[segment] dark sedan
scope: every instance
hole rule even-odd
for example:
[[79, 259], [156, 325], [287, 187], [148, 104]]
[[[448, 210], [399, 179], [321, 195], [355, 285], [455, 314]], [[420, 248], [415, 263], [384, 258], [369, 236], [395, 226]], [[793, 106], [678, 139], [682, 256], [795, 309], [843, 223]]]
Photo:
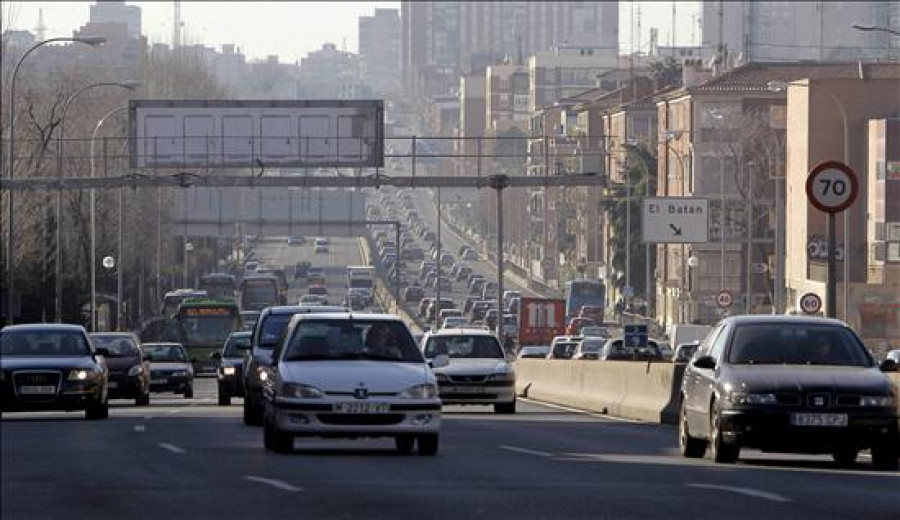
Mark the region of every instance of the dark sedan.
[[84, 410], [86, 419], [104, 419], [108, 417], [107, 369], [102, 357], [108, 353], [103, 349], [94, 349], [84, 328], [80, 326], [55, 324], [9, 325], [0, 330], [0, 411], [62, 410], [67, 411]]
[[716, 462], [731, 463], [737, 461], [741, 448], [754, 448], [772, 452], [831, 454], [838, 464], [852, 465], [861, 450], [870, 449], [874, 466], [880, 469], [897, 469], [900, 456], [897, 398], [890, 381], [882, 371], [896, 371], [896, 364], [887, 361], [880, 369], [857, 336], [847, 325], [837, 320], [794, 316], [742, 316], [725, 319], [708, 335], [686, 367], [681, 391], [680, 448], [685, 457], [702, 457], [709, 447]]
[[105, 357], [108, 373], [109, 399], [134, 399], [137, 406], [145, 406], [150, 404], [150, 365], [144, 358], [137, 336], [131, 333], [121, 332], [111, 332], [109, 333], [90, 333], [89, 336], [95, 347], [105, 349], [108, 353]]
[[217, 371], [218, 403], [221, 407], [231, 405], [231, 397], [244, 397], [243, 379], [242, 375], [245, 356], [250, 349], [252, 332], [235, 332], [229, 336], [221, 352], [212, 353], [213, 359], [220, 361]]

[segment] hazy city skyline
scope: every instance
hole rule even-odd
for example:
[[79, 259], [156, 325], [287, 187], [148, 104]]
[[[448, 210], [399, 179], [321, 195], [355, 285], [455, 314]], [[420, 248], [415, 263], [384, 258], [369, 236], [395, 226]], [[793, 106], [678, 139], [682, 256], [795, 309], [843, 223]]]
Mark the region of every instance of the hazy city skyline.
[[[373, 14], [375, 8], [400, 8], [400, 2], [196, 2], [186, 1], [182, 3], [183, 40], [190, 44], [201, 44], [217, 48], [224, 44], [236, 44], [249, 59], [260, 59], [276, 53], [282, 62], [292, 63], [328, 42], [352, 52], [357, 52], [357, 17]], [[34, 31], [38, 20], [38, 13], [42, 8], [47, 37], [70, 35], [88, 21], [91, 2], [20, 2], [2, 2], [4, 21], [4, 28]], [[650, 27], [659, 28], [659, 45], [669, 45], [673, 2], [634, 2], [620, 1], [619, 6], [619, 41], [622, 52], [629, 52], [631, 44], [632, 9], [635, 13], [634, 26], [640, 18], [641, 31], [640, 46], [645, 53], [648, 48]], [[173, 2], [125, 2], [142, 8], [142, 32], [151, 43], [171, 43]], [[676, 36], [678, 45], [700, 44], [700, 30], [695, 25], [700, 12], [700, 2], [677, 2]], [[309, 29], [297, 35], [299, 20], [318, 20], [328, 16], [329, 24], [310, 24]], [[215, 19], [210, 15], [213, 4]]]

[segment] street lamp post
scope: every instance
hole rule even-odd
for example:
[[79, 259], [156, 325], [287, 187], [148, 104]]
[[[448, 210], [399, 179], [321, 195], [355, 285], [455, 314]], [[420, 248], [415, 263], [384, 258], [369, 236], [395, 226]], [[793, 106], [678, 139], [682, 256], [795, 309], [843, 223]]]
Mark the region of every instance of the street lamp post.
[[[15, 87], [16, 79], [20, 66], [31, 52], [44, 45], [56, 42], [70, 42], [96, 46], [104, 44], [107, 40], [102, 37], [86, 37], [82, 38], [64, 37], [57, 37], [38, 42], [27, 50], [17, 62], [14, 68], [10, 83], [10, 93], [8, 106], [9, 112], [9, 134], [7, 176], [9, 180], [13, 180], [15, 132]], [[7, 217], [6, 266], [7, 320], [9, 324], [13, 324], [14, 289], [13, 270], [14, 238], [13, 213], [13, 190], [8, 190]]]
[[[843, 221], [844, 233], [842, 246], [843, 250], [843, 291], [842, 296], [844, 311], [844, 320], [847, 321], [849, 314], [849, 278], [850, 268], [849, 229], [849, 210], [844, 210], [843, 215]], [[837, 96], [830, 90], [820, 85], [817, 85], [834, 103], [838, 108], [842, 120], [843, 142], [843, 162], [849, 166], [850, 157], [849, 150], [849, 141], [848, 120], [845, 106]], [[766, 84], [769, 91], [780, 92], [786, 90], [788, 86], [811, 88], [809, 84], [792, 82], [776, 81], [770, 81]], [[834, 254], [835, 244], [828, 243], [829, 255]]]
[[[69, 106], [80, 94], [92, 88], [104, 86], [116, 86], [130, 91], [140, 86], [140, 82], [133, 80], [129, 80], [122, 82], [101, 82], [88, 85], [76, 91], [67, 98], [64, 104], [59, 121], [59, 131], [57, 137], [57, 177], [63, 178], [63, 162], [64, 130], [65, 120]], [[61, 322], [62, 316], [62, 248], [61, 231], [62, 201], [62, 188], [58, 188], [56, 195], [56, 223], [55, 228], [56, 250], [56, 282], [55, 317], [57, 322]]]

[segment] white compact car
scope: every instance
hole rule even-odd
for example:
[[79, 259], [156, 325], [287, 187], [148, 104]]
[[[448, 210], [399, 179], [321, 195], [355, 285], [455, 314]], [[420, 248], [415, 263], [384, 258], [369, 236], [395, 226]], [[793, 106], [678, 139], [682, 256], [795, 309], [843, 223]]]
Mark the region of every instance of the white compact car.
[[[441, 414], [441, 403], [434, 373], [424, 359], [406, 325], [396, 316], [379, 314], [327, 313], [294, 315], [273, 355], [273, 366], [268, 369], [263, 388], [265, 401], [264, 424], [264, 444], [267, 449], [278, 452], [290, 452], [296, 436], [331, 437], [395, 437], [398, 452], [409, 454], [417, 443], [419, 455], [435, 455], [438, 449]], [[446, 365], [449, 361], [444, 357], [431, 362], [436, 366]]]
[[440, 395], [444, 404], [470, 404], [493, 405], [496, 413], [513, 414], [516, 409], [515, 380], [516, 375], [513, 364], [508, 360], [498, 339], [491, 331], [471, 328], [443, 329], [425, 334], [421, 343], [425, 357], [434, 360], [442, 356], [449, 357], [449, 364], [442, 367], [435, 366], [435, 372], [440, 390]]

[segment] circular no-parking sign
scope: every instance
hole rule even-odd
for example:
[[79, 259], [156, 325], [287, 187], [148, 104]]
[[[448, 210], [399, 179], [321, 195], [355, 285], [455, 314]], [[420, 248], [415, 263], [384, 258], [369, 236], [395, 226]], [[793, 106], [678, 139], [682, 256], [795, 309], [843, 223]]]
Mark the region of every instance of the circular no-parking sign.
[[730, 307], [733, 303], [733, 296], [731, 292], [727, 290], [721, 290], [716, 296], [716, 302], [719, 307], [724, 309]]
[[816, 293], [806, 293], [800, 298], [799, 303], [800, 309], [806, 314], [816, 314], [821, 310], [822, 304], [821, 298]]
[[859, 188], [856, 174], [848, 165], [837, 161], [826, 161], [813, 168], [806, 181], [806, 193], [811, 204], [818, 209], [827, 213], [838, 213], [843, 211], [853, 204], [858, 195]]

